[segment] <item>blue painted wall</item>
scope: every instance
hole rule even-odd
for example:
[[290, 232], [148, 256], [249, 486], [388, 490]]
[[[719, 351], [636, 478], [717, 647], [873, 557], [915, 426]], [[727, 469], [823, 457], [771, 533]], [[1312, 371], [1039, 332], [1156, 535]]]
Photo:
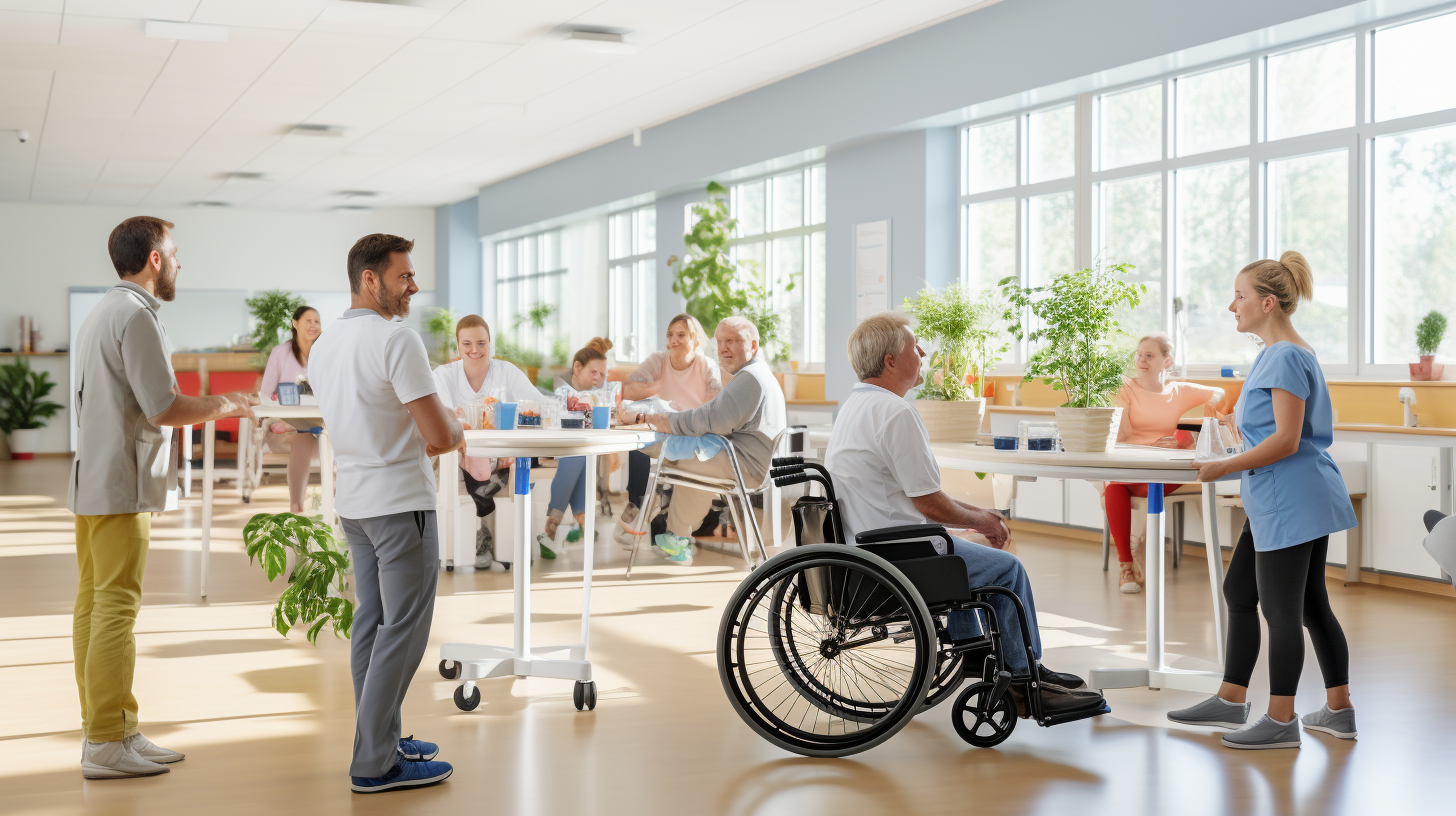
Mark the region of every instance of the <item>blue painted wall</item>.
[[478, 199], [473, 198], [453, 204], [439, 207], [435, 209], [436, 285], [438, 302], [446, 305], [457, 314], [484, 314], [483, 303], [482, 247], [478, 231]]

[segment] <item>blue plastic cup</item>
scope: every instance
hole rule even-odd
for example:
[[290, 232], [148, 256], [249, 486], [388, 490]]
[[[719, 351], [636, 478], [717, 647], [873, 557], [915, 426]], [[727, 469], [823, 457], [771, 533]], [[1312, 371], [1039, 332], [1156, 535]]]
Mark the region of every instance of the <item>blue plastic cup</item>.
[[287, 406], [297, 406], [301, 404], [299, 386], [295, 383], [279, 383], [277, 386], [277, 392], [279, 404]]
[[591, 420], [593, 429], [606, 429], [610, 427], [610, 423], [611, 409], [606, 406], [597, 406], [592, 408]]
[[497, 403], [496, 428], [500, 430], [516, 430], [516, 421], [517, 403]]
[[1221, 368], [1221, 376], [1225, 378], [1229, 378], [1233, 377], [1233, 371], [1232, 367], [1226, 366]]

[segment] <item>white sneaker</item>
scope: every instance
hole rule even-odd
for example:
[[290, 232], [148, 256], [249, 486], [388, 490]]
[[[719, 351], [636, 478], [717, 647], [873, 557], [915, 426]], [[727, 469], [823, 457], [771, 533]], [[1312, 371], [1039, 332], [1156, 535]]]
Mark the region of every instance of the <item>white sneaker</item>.
[[169, 772], [170, 768], [165, 765], [145, 759], [129, 746], [127, 739], [103, 742], [86, 742], [83, 752], [82, 765], [83, 777], [89, 779], [124, 778], [156, 775]]
[[125, 740], [129, 747], [145, 760], [162, 764], [168, 764], [184, 760], [185, 754], [158, 746], [138, 732]]

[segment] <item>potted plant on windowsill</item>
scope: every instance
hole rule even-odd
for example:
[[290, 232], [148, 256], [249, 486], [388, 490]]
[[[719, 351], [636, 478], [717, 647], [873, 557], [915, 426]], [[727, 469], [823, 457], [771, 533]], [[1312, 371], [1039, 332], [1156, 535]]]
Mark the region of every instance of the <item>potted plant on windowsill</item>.
[[12, 459], [31, 460], [39, 445], [40, 432], [46, 421], [62, 410], [63, 405], [45, 399], [55, 386], [48, 372], [32, 370], [26, 357], [17, 357], [13, 363], [0, 366], [0, 431], [6, 433]]
[[995, 323], [1004, 308], [994, 289], [974, 295], [960, 283], [940, 289], [925, 289], [904, 301], [905, 310], [915, 319], [918, 340], [936, 344], [929, 361], [929, 372], [913, 403], [925, 425], [931, 441], [972, 442], [977, 441], [985, 411], [984, 387], [987, 377], [1007, 348]]
[[1038, 377], [1067, 396], [1066, 403], [1056, 409], [1057, 428], [1067, 452], [1103, 452], [1113, 445], [1123, 409], [1111, 406], [1112, 398], [1121, 387], [1132, 354], [1115, 342], [1125, 335], [1116, 316], [1123, 307], [1136, 308], [1147, 287], [1123, 277], [1134, 268], [1130, 263], [1104, 266], [1100, 262], [1089, 268], [1063, 273], [1046, 286], [1023, 288], [1015, 278], [1005, 278], [1000, 284], [1009, 304], [1004, 316], [1014, 337], [1028, 340], [1033, 351], [1026, 365], [1023, 382]]
[[1433, 310], [1425, 315], [1416, 328], [1415, 337], [1421, 362], [1409, 364], [1410, 377], [1411, 381], [1429, 381], [1442, 379], [1445, 364], [1434, 363], [1435, 354], [1444, 338], [1447, 327], [1447, 318], [1441, 313]]

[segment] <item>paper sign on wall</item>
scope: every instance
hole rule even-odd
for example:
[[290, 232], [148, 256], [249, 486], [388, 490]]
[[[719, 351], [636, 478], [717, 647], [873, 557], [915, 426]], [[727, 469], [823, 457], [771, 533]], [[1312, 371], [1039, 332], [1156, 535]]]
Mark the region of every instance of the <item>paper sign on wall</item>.
[[889, 310], [890, 272], [890, 220], [854, 224], [854, 270], [857, 323], [872, 315]]

